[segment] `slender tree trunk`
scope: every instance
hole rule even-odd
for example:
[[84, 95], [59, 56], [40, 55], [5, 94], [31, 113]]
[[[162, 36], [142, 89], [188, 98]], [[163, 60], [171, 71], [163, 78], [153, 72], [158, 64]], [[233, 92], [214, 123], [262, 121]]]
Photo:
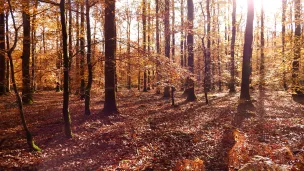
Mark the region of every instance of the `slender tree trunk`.
[[[156, 8], [156, 51], [157, 55], [156, 70], [156, 78], [157, 84], [160, 80], [159, 69], [160, 64], [159, 57], [159, 56], [161, 52], [160, 51], [160, 36], [159, 19], [159, 0], [155, 0]], [[160, 89], [158, 84], [157, 85], [156, 92], [158, 94], [160, 94]]]
[[[142, 3], [142, 16], [143, 32], [143, 46], [144, 56], [146, 56], [147, 43], [146, 38], [147, 31], [146, 27], [147, 29], [146, 18], [146, 0], [143, 0]], [[143, 79], [144, 86], [143, 91], [145, 92], [149, 91], [147, 89], [147, 72], [145, 68], [144, 70], [144, 81]]]
[[261, 30], [260, 35], [261, 39], [260, 54], [260, 80], [259, 87], [261, 90], [264, 86], [265, 82], [264, 78], [265, 80], [265, 58], [264, 49], [265, 45], [264, 28], [264, 9], [263, 0], [261, 0]]
[[[220, 22], [218, 17], [217, 20], [217, 31], [218, 35], [217, 44], [217, 51], [218, 69], [219, 79], [218, 81], [219, 91], [222, 91], [222, 79], [221, 81], [222, 77], [221, 64], [220, 49], [221, 49], [220, 44], [221, 40], [220, 39]], [[217, 15], [220, 16], [220, 5], [218, 2], [217, 7]]]
[[109, 1], [105, 1], [105, 22], [104, 26], [105, 40], [105, 100], [104, 107], [103, 111], [105, 115], [110, 115], [118, 113], [118, 111], [116, 101], [115, 83], [116, 63], [116, 59], [115, 55], [116, 51], [116, 34], [115, 13], [115, 0], [107, 0]]
[[184, 0], [181, 0], [180, 5], [181, 5], [180, 9], [181, 13], [181, 31], [180, 35], [181, 33], [180, 48], [180, 56], [181, 66], [184, 67]]
[[[188, 31], [187, 38], [188, 56], [188, 64], [189, 70], [193, 75], [194, 73], [194, 54], [193, 50], [194, 44], [193, 32], [194, 18], [194, 7], [193, 0], [187, 0], [187, 4], [188, 12], [187, 16], [188, 20]], [[187, 101], [194, 101], [196, 100], [194, 80], [192, 78], [188, 77], [188, 82]]]
[[286, 26], [286, 10], [287, 0], [282, 0], [282, 51], [283, 67], [283, 86], [286, 91], [288, 89], [287, 85], [286, 76], [286, 64], [285, 47], [285, 42]]
[[131, 38], [130, 40], [131, 34], [131, 12], [128, 8], [126, 11], [127, 19], [127, 47], [128, 60], [127, 73], [127, 85], [128, 85], [127, 87], [130, 91], [131, 87], [131, 55], [130, 57], [131, 53]]
[[8, 45], [8, 52], [7, 52], [10, 63], [11, 75], [13, 86], [14, 91], [16, 96], [17, 101], [20, 114], [21, 122], [24, 130], [26, 134], [27, 142], [29, 146], [30, 149], [36, 151], [41, 151], [41, 149], [37, 146], [36, 146], [34, 142], [33, 137], [27, 125], [25, 118], [23, 107], [23, 103], [18, 91], [14, 73], [15, 73], [14, 69], [14, 65], [13, 60], [12, 53], [16, 47], [18, 39], [18, 30], [16, 26], [15, 21], [13, 14], [11, 5], [10, 0], [8, 0], [9, 8], [10, 6], [10, 11], [12, 18], [15, 34], [14, 39], [14, 43], [12, 47], [10, 49]]
[[295, 26], [294, 45], [294, 57], [292, 65], [292, 74], [293, 92], [294, 90], [297, 94], [297, 88], [299, 85], [299, 67], [301, 55], [301, 46], [302, 48], [301, 39], [301, 0], [295, 0], [294, 3], [294, 8], [295, 14], [294, 12], [295, 18], [294, 16], [295, 22]]
[[240, 98], [243, 100], [250, 100], [249, 85], [250, 70], [250, 66], [252, 54], [252, 50], [253, 34], [253, 30], [254, 10], [254, 0], [247, 0], [248, 4], [248, 9], [246, 26], [245, 35], [245, 39], [243, 53], [242, 75], [241, 92]]
[[22, 100], [24, 104], [31, 104], [33, 103], [31, 87], [30, 68], [29, 69], [30, 61], [30, 54], [31, 38], [30, 33], [31, 29], [30, 22], [29, 5], [29, 1], [25, 0], [23, 0], [23, 4], [22, 2], [23, 8], [22, 14], [23, 26], [23, 43], [22, 62]]
[[[7, 59], [6, 64], [6, 91], [9, 92], [11, 91], [10, 82], [10, 63], [9, 59]], [[9, 34], [9, 26], [8, 22], [9, 24], [8, 20], [9, 16], [9, 12], [8, 10], [5, 17], [6, 17], [5, 21], [6, 19], [5, 28], [6, 26], [6, 31], [4, 32], [8, 33], [6, 35], [6, 49], [9, 49], [10, 45], [9, 36], [8, 32]]]
[[89, 115], [91, 114], [90, 109], [90, 104], [91, 90], [93, 78], [92, 64], [91, 61], [91, 51], [92, 53], [91, 46], [91, 36], [90, 19], [90, 7], [89, 0], [86, 0], [86, 11], [87, 35], [87, 43], [88, 41], [87, 48], [87, 58], [88, 76], [88, 82], [85, 91], [85, 115]]
[[81, 0], [81, 12], [80, 16], [81, 20], [80, 25], [80, 81], [81, 79], [80, 88], [80, 98], [83, 99], [85, 98], [84, 94], [85, 92], [85, 82], [84, 78], [85, 56], [85, 33], [84, 24], [85, 20], [84, 11], [84, 0]]
[[[165, 9], [164, 20], [165, 34], [164, 32], [165, 36], [165, 56], [170, 59], [170, 23], [169, 19], [170, 13], [170, 1], [168, 0], [166, 1], [165, 2]], [[169, 98], [170, 96], [170, 88], [169, 86], [165, 86], [164, 91], [164, 97]]]
[[172, 12], [172, 21], [171, 25], [172, 29], [172, 49], [171, 47], [172, 51], [172, 60], [174, 63], [175, 59], [175, 4], [174, 0], [172, 0], [171, 4], [172, 6], [172, 10], [171, 8]]
[[77, 96], [80, 92], [80, 88], [78, 86], [81, 85], [80, 76], [80, 56], [78, 52], [80, 48], [80, 38], [79, 21], [79, 3], [77, 0], [76, 5], [76, 35], [76, 63], [75, 68], [76, 66], [75, 71], [76, 71], [75, 74], [76, 74], [75, 77], [75, 82], [77, 86], [76, 88], [76, 93], [75, 93]]
[[37, 87], [36, 82], [36, 71], [35, 73], [36, 67], [36, 55], [35, 57], [36, 53], [36, 28], [37, 30], [36, 23], [36, 17], [38, 4], [38, 0], [35, 0], [34, 8], [33, 12], [32, 23], [32, 32], [31, 30], [32, 36], [31, 38], [32, 42], [32, 50], [31, 48], [32, 54], [32, 59], [31, 57], [32, 61], [31, 60], [32, 68], [32, 74], [31, 76], [32, 80], [31, 79], [32, 86], [31, 84], [32, 88], [32, 91], [36, 91]]
[[206, 2], [207, 20], [207, 47], [205, 57], [205, 67], [204, 84], [204, 89], [206, 104], [208, 104], [208, 93], [210, 90], [211, 82], [210, 73], [211, 75], [210, 70], [211, 61], [210, 54], [211, 43], [210, 36], [210, 31], [211, 23], [210, 18], [211, 20], [210, 11], [210, 1], [208, 0]]
[[60, 9], [61, 23], [62, 31], [63, 51], [63, 59], [64, 75], [64, 79], [63, 98], [63, 112], [64, 126], [65, 134], [67, 138], [72, 138], [71, 121], [69, 111], [69, 63], [68, 48], [68, 44], [67, 39], [68, 37], [66, 29], [65, 10], [65, 0], [61, 0], [60, 3]]
[[[71, 0], [68, 0], [68, 7], [69, 5], [68, 10], [69, 17], [68, 20], [69, 18], [68, 24], [69, 22], [68, 33], [68, 43], [69, 63], [69, 67], [70, 71], [69, 71], [70, 73], [72, 69], [73, 53], [73, 45], [72, 47], [73, 42], [72, 25], [73, 24], [72, 21], [73, 18], [72, 13], [72, 5]], [[69, 91], [71, 91], [72, 87], [72, 78], [70, 74], [69, 75], [69, 85], [70, 83], [69, 87], [70, 87]]]
[[[147, 43], [148, 47], [147, 45], [148, 50], [148, 54], [150, 57], [151, 50], [150, 52], [151, 48], [151, 35], [150, 37], [151, 33], [151, 4], [152, 3], [148, 2], [148, 29], [147, 27], [148, 35], [147, 33], [148, 37], [148, 41]], [[151, 81], [151, 75], [150, 68], [148, 69], [147, 84], [147, 90], [151, 90], [151, 85], [150, 87]]]
[[5, 50], [5, 17], [4, 4], [4, 0], [0, 0], [0, 35], [0, 96], [6, 94], [6, 82], [5, 78], [6, 76], [6, 67]]
[[[137, 41], [138, 45], [138, 63], [140, 66], [140, 58], [139, 60], [140, 56], [140, 33], [139, 20], [137, 25], [138, 27], [137, 31], [138, 29], [138, 43]], [[140, 92], [141, 84], [141, 70], [139, 65], [138, 76], [138, 89]]]

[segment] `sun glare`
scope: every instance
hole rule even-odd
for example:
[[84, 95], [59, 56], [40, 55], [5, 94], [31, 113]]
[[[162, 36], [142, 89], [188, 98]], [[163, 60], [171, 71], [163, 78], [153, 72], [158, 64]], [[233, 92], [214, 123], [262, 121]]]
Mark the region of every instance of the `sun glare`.
[[[265, 4], [264, 5], [264, 10], [266, 14], [272, 13], [273, 14], [279, 12], [282, 5], [281, 1], [279, 0], [254, 0], [255, 9], [258, 11], [260, 11], [261, 7], [261, 3]], [[239, 7], [243, 8], [247, 7], [247, 0], [237, 0], [237, 3]]]

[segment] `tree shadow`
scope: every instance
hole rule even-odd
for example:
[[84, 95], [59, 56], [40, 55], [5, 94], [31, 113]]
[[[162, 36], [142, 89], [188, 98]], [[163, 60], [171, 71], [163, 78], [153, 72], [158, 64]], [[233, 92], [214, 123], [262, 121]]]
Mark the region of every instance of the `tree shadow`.
[[232, 127], [233, 126], [237, 128], [241, 128], [242, 126], [243, 121], [246, 119], [254, 116], [254, 111], [255, 113], [256, 109], [252, 102], [253, 101], [244, 101], [246, 102], [241, 102], [239, 103], [237, 108], [237, 112], [234, 116], [232, 123]]

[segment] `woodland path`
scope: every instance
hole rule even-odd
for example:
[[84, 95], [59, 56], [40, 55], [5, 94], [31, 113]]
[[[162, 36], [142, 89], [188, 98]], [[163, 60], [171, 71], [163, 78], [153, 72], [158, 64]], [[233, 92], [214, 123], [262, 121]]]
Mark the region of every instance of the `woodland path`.
[[83, 101], [79, 100], [77, 96], [71, 95], [70, 110], [74, 136], [71, 140], [64, 138], [61, 112], [62, 102], [62, 94], [53, 92], [39, 92], [34, 95], [35, 103], [29, 106], [25, 106], [26, 119], [33, 134], [37, 145], [44, 150], [40, 153], [29, 153], [24, 137], [17, 109], [13, 95], [0, 98], [0, 139], [6, 138], [0, 148], [0, 170], [12, 170], [16, 169], [33, 170], [113, 170], [117, 169], [124, 170], [170, 170], [178, 160], [199, 158], [204, 161], [207, 170], [226, 170], [226, 143], [223, 139], [225, 130], [234, 127], [238, 128], [242, 133], [246, 134], [250, 142], [261, 142], [269, 144], [283, 144], [295, 151], [304, 147], [304, 104], [302, 99], [294, 98], [286, 92], [280, 91], [253, 91], [253, 107], [239, 106], [239, 94], [215, 93], [210, 95], [211, 104], [207, 106], [204, 102], [203, 94], [198, 94], [198, 101], [186, 103], [180, 92], [176, 94], [177, 107], [172, 107], [169, 99], [164, 99], [159, 95], [126, 90], [118, 93], [118, 104], [121, 116], [105, 118], [100, 114], [104, 103], [99, 99], [103, 99], [102, 93], [98, 92], [92, 94], [92, 116], [85, 116]]

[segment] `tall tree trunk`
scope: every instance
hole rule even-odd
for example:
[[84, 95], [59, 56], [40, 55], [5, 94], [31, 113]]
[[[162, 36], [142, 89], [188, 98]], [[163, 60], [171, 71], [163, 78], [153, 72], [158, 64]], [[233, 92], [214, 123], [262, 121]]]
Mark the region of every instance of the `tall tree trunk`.
[[[156, 51], [157, 55], [156, 70], [156, 81], [158, 82], [160, 81], [159, 68], [160, 65], [159, 56], [161, 52], [160, 51], [160, 36], [159, 15], [159, 0], [155, 0], [156, 8]], [[158, 84], [157, 83], [156, 93], [159, 94], [160, 94], [160, 89]]]
[[181, 5], [180, 9], [181, 13], [181, 31], [180, 35], [181, 33], [180, 48], [180, 58], [181, 66], [184, 67], [184, 0], [181, 0], [180, 5]]
[[22, 125], [24, 130], [26, 134], [27, 142], [29, 146], [30, 149], [36, 151], [41, 151], [41, 149], [37, 146], [36, 146], [34, 142], [33, 137], [27, 125], [24, 114], [22, 98], [21, 98], [17, 88], [17, 83], [16, 85], [14, 66], [12, 54], [14, 50], [16, 47], [18, 39], [18, 28], [16, 27], [15, 20], [13, 14], [12, 8], [10, 0], [8, 0], [10, 11], [12, 18], [14, 30], [15, 31], [14, 42], [13, 46], [10, 49], [8, 45], [8, 52], [7, 52], [10, 63], [11, 75], [13, 86], [14, 91], [16, 96], [17, 101]]
[[[11, 91], [10, 82], [10, 63], [9, 59], [7, 59], [6, 64], [6, 88], [7, 90], [5, 91], [9, 92]], [[6, 31], [4, 32], [8, 33], [6, 35], [6, 48], [9, 49], [10, 45], [9, 36], [8, 32], [9, 34], [9, 24], [8, 20], [9, 16], [9, 12], [8, 10], [5, 17], [6, 22], [5, 25], [6, 29], [5, 27]]]
[[30, 56], [31, 48], [30, 50], [31, 42], [31, 38], [30, 34], [31, 30], [30, 22], [29, 5], [29, 1], [27, 0], [23, 0], [22, 6], [23, 6], [22, 14], [23, 26], [23, 43], [22, 62], [22, 100], [24, 104], [31, 104], [33, 103], [31, 87], [30, 68]]
[[[138, 37], [136, 38], [138, 38], [137, 42], [138, 46], [138, 63], [140, 66], [140, 58], [139, 60], [140, 54], [140, 31], [139, 20], [137, 26], [138, 26], [137, 29], [138, 33]], [[139, 65], [138, 76], [138, 89], [140, 92], [141, 84], [141, 70]]]
[[86, 97], [84, 95], [85, 91], [85, 82], [84, 77], [85, 70], [84, 72], [85, 62], [85, 33], [84, 24], [85, 20], [84, 11], [84, 0], [81, 0], [81, 11], [80, 31], [80, 81], [81, 79], [80, 88], [80, 98], [83, 99]]
[[298, 93], [296, 89], [299, 84], [299, 67], [301, 55], [301, 46], [302, 48], [301, 39], [301, 0], [295, 0], [294, 3], [294, 8], [295, 14], [294, 12], [295, 18], [294, 16], [295, 22], [295, 26], [294, 45], [294, 57], [292, 65], [292, 75], [293, 91], [295, 91]]
[[75, 94], [77, 95], [80, 94], [80, 88], [77, 86], [81, 85], [80, 76], [80, 55], [78, 51], [79, 51], [80, 47], [80, 38], [79, 21], [79, 5], [80, 5], [78, 1], [76, 3], [76, 33], [76, 54], [75, 58], [76, 56], [75, 74], [76, 74], [75, 77], [75, 81], [76, 85], [77, 85]]
[[33, 12], [31, 32], [32, 34], [31, 38], [32, 42], [32, 50], [31, 48], [32, 56], [31, 60], [32, 70], [31, 81], [32, 91], [36, 91], [36, 71], [35, 73], [36, 65], [36, 47], [36, 28], [37, 30], [36, 23], [36, 19], [38, 3], [38, 0], [35, 0], [35, 2]]
[[63, 112], [64, 126], [65, 134], [67, 138], [72, 138], [71, 121], [69, 111], [69, 63], [68, 48], [68, 44], [67, 39], [68, 37], [66, 29], [65, 10], [65, 0], [61, 0], [60, 3], [60, 9], [61, 23], [62, 31], [63, 51], [63, 59], [64, 75], [64, 79], [63, 98]]
[[265, 56], [264, 51], [265, 45], [264, 28], [264, 9], [263, 0], [261, 0], [261, 19], [260, 17], [261, 23], [261, 29], [260, 36], [261, 40], [260, 44], [261, 42], [260, 49], [260, 80], [259, 87], [260, 89], [264, 87], [265, 82], [264, 78], [265, 80]]
[[243, 53], [242, 75], [241, 91], [240, 98], [243, 100], [250, 100], [249, 85], [250, 70], [250, 66], [252, 54], [252, 50], [253, 34], [253, 30], [254, 10], [254, 0], [247, 0], [248, 5], [248, 9], [246, 26], [245, 35], [245, 39]]
[[[217, 54], [218, 66], [218, 70], [219, 78], [218, 83], [219, 91], [222, 91], [222, 81], [221, 78], [222, 80], [221, 62], [220, 49], [221, 49], [220, 45], [221, 41], [220, 36], [221, 32], [220, 34], [220, 22], [218, 17], [217, 19], [217, 33], [218, 37], [217, 42]], [[220, 5], [218, 1], [217, 8], [217, 16], [220, 16]]]
[[105, 40], [105, 100], [104, 107], [103, 111], [105, 115], [111, 115], [119, 112], [118, 111], [116, 101], [115, 83], [116, 63], [116, 34], [115, 13], [115, 0], [107, 0], [109, 1], [105, 1], [105, 22], [104, 26]]
[[91, 90], [93, 78], [92, 64], [91, 61], [91, 51], [92, 53], [91, 46], [91, 36], [90, 19], [90, 7], [89, 0], [86, 0], [86, 11], [87, 35], [87, 58], [88, 76], [88, 82], [85, 91], [85, 113], [86, 115], [90, 115], [91, 114], [90, 109], [90, 104]]
[[[151, 4], [149, 1], [147, 5], [148, 5], [147, 9], [148, 7], [148, 29], [147, 27], [148, 35], [147, 33], [148, 41], [147, 43], [148, 47], [147, 45], [148, 50], [148, 54], [150, 57], [151, 50], [150, 52], [151, 48]], [[150, 87], [151, 81], [151, 75], [150, 68], [148, 69], [147, 84], [147, 90], [151, 90], [151, 85]]]
[[131, 87], [131, 55], [130, 57], [131, 53], [131, 38], [130, 40], [131, 34], [131, 11], [128, 9], [126, 9], [127, 21], [127, 42], [128, 40], [127, 44], [128, 64], [127, 69], [128, 67], [127, 72], [127, 85], [128, 85], [127, 87], [130, 91]]
[[[146, 57], [147, 41], [146, 40], [147, 29], [145, 28], [147, 28], [146, 19], [146, 0], [143, 0], [142, 3], [142, 16], [143, 32], [143, 47], [144, 55], [145, 59]], [[149, 91], [147, 89], [147, 71], [148, 70], [144, 69], [144, 81], [143, 79], [144, 86], [143, 91], [145, 92]]]
[[0, 96], [6, 94], [6, 79], [5, 81], [6, 74], [5, 76], [6, 71], [6, 67], [5, 50], [5, 17], [4, 4], [4, 0], [0, 0], [0, 35]]
[[172, 0], [171, 4], [172, 6], [172, 10], [171, 8], [172, 12], [172, 21], [171, 25], [172, 29], [172, 49], [171, 47], [172, 51], [172, 60], [174, 63], [175, 59], [175, 4], [174, 0]]
[[[68, 16], [69, 22], [68, 20], [69, 25], [68, 30], [68, 42], [69, 64], [70, 73], [72, 69], [71, 65], [72, 67], [73, 55], [73, 46], [72, 48], [73, 41], [72, 26], [73, 28], [72, 23], [73, 25], [72, 20], [73, 19], [72, 12], [72, 5], [71, 0], [68, 0], [68, 10], [69, 18]], [[69, 84], [70, 90], [69, 88], [70, 92], [72, 88], [71, 84], [72, 86], [72, 78], [70, 74], [69, 75], [69, 79], [71, 80], [69, 82], [70, 86]]]
[[[165, 38], [165, 56], [170, 59], [170, 23], [169, 19], [170, 13], [170, 1], [168, 0], [166, 1], [165, 2], [165, 7], [164, 22], [165, 32], [164, 30]], [[170, 96], [170, 88], [169, 86], [165, 86], [164, 91], [164, 97], [169, 98]]]
[[211, 61], [210, 53], [211, 43], [210, 30], [211, 26], [210, 5], [210, 1], [208, 0], [206, 0], [206, 4], [207, 18], [207, 47], [205, 57], [205, 67], [204, 84], [204, 92], [205, 96], [206, 104], [208, 104], [208, 92], [210, 91], [211, 81], [210, 69]]
[[283, 67], [283, 86], [286, 91], [288, 87], [287, 88], [286, 73], [286, 64], [285, 47], [285, 42], [286, 26], [286, 12], [287, 0], [282, 0], [282, 51]]
[[[194, 22], [193, 24], [194, 18], [194, 7], [193, 0], [187, 0], [187, 4], [188, 12], [187, 16], [188, 20], [188, 31], [187, 38], [188, 56], [188, 64], [189, 70], [193, 75], [194, 73], [194, 54], [193, 50], [194, 44], [193, 28]], [[194, 101], [196, 100], [194, 80], [192, 78], [188, 77], [188, 82], [187, 101]]]

